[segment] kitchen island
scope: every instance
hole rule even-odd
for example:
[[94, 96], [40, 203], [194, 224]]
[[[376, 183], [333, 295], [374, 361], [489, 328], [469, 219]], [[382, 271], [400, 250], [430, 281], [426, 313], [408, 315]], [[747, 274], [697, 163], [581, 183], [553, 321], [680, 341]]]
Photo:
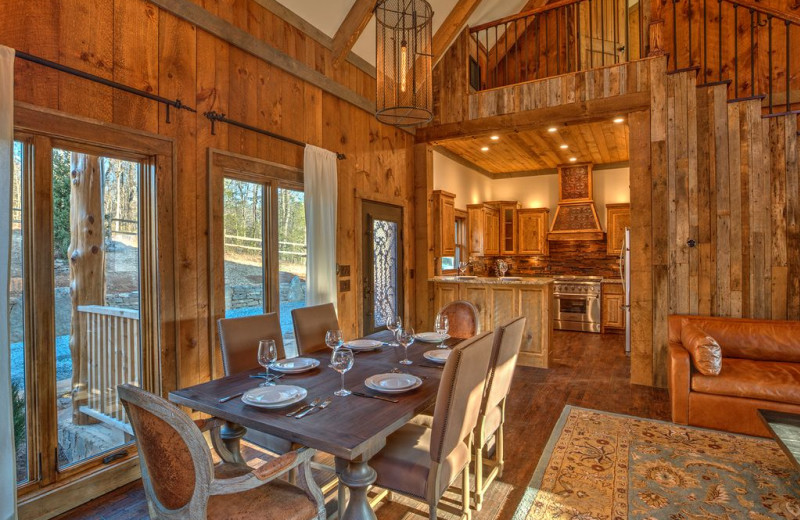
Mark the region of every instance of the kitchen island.
[[479, 313], [479, 323], [481, 331], [491, 330], [517, 316], [522, 315], [528, 318], [518, 361], [518, 365], [544, 368], [548, 368], [550, 354], [553, 323], [552, 317], [553, 279], [544, 277], [504, 277], [439, 276], [429, 279], [434, 285], [434, 306], [437, 311], [450, 302], [457, 300], [466, 300], [475, 305]]

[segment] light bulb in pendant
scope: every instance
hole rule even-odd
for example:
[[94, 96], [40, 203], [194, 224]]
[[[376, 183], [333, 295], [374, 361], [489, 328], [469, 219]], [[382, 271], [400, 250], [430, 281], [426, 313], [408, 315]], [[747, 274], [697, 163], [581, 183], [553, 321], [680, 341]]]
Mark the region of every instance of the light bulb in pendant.
[[400, 72], [401, 92], [405, 93], [407, 88], [407, 74], [408, 52], [408, 46], [407, 41], [403, 40], [401, 43], [400, 54]]

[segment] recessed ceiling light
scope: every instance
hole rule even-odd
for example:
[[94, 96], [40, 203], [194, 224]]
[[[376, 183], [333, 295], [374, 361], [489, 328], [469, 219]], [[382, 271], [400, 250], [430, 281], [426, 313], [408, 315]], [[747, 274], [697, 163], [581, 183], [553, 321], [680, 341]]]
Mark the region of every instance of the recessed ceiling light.
[[493, 135], [489, 138], [494, 141], [496, 141], [500, 139], [499, 135]]
[[485, 152], [489, 151], [489, 147], [487, 146], [485, 146], [481, 148], [481, 151]]
[[550, 127], [549, 129], [548, 127], [548, 132], [553, 133], [557, 131], [557, 128], [555, 127]]
[[569, 161], [572, 162], [576, 162], [577, 160], [577, 158], [576, 157], [573, 157], [569, 158]]
[[613, 119], [613, 122], [617, 124], [624, 122], [624, 118], [620, 117], [616, 117], [618, 118]]
[[567, 144], [564, 144], [560, 145], [560, 148], [563, 149], [567, 149], [568, 147], [568, 145]]

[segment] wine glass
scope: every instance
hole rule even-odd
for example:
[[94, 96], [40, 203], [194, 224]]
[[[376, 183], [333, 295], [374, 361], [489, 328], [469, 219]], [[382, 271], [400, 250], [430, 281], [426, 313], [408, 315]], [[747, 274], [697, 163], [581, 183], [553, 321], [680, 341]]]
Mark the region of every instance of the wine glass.
[[437, 314], [435, 321], [435, 331], [442, 338], [437, 348], [448, 348], [444, 345], [445, 337], [449, 330], [449, 319], [447, 315], [441, 314]]
[[326, 345], [335, 350], [343, 345], [343, 336], [341, 330], [329, 330], [326, 332], [325, 341]]
[[271, 386], [275, 383], [271, 381], [272, 377], [269, 370], [272, 365], [277, 359], [277, 348], [274, 340], [268, 339], [259, 341], [258, 356], [258, 361], [261, 366], [266, 369], [265, 382], [259, 386]]
[[508, 271], [508, 264], [505, 260], [501, 259], [497, 261], [497, 267], [499, 274], [500, 272], [500, 277], [504, 277], [506, 272]]
[[340, 390], [334, 392], [334, 395], [341, 396], [347, 396], [351, 394], [351, 391], [345, 389], [344, 384], [344, 374], [351, 369], [354, 363], [354, 356], [353, 351], [345, 347], [341, 347], [334, 350], [331, 357], [331, 368], [332, 368], [340, 373], [342, 382]]
[[460, 261], [458, 265], [459, 276], [464, 276], [466, 272], [467, 266], [468, 268], [468, 263], [464, 261]]
[[387, 329], [391, 331], [395, 340], [392, 344], [393, 346], [397, 346], [397, 336], [398, 330], [402, 329], [402, 321], [399, 315], [390, 314], [388, 318], [386, 323]]
[[398, 340], [401, 346], [403, 346], [405, 351], [405, 358], [398, 363], [408, 365], [413, 364], [413, 362], [408, 359], [408, 347], [414, 343], [415, 339], [414, 335], [414, 331], [412, 327], [408, 327], [398, 330]]

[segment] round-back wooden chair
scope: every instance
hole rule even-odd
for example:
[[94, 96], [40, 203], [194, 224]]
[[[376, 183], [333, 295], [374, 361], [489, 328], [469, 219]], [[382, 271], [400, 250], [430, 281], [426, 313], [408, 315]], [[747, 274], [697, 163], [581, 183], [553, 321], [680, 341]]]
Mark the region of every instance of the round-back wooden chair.
[[447, 316], [449, 321], [449, 335], [454, 338], [467, 339], [478, 335], [481, 331], [479, 310], [471, 302], [463, 300], [456, 300], [445, 305], [439, 310], [439, 314]]

